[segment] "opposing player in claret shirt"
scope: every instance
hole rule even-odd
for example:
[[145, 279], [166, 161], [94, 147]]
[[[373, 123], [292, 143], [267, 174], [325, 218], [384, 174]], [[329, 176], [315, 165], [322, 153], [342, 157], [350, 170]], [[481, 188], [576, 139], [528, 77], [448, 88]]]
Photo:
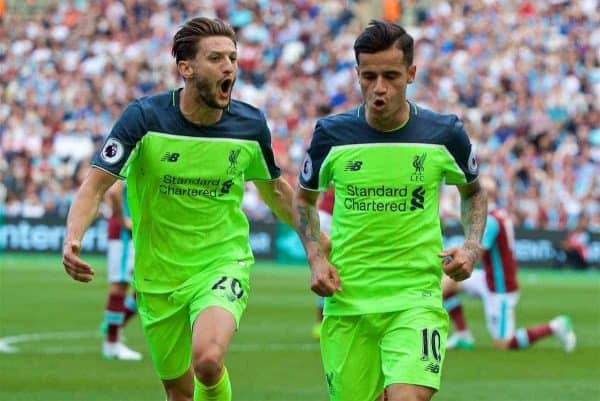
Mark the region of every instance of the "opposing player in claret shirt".
[[[342, 114], [318, 120], [301, 172], [300, 187], [296, 193], [295, 222], [305, 247], [311, 269], [311, 290], [325, 297], [324, 319], [321, 331], [321, 352], [330, 401], [372, 401], [381, 398], [385, 388], [389, 401], [412, 400], [429, 400], [439, 388], [448, 327], [448, 317], [442, 305], [441, 277], [443, 271], [458, 282], [468, 278], [481, 252], [480, 242], [486, 218], [486, 201], [477, 179], [477, 163], [471, 144], [461, 122], [456, 116], [439, 114], [406, 100], [406, 87], [415, 79], [416, 67], [413, 63], [413, 39], [401, 26], [373, 20], [356, 40], [354, 45], [358, 77], [364, 103]], [[443, 181], [457, 186], [462, 198], [462, 217], [466, 240], [461, 247], [443, 250], [439, 216], [439, 192]], [[329, 261], [319, 238], [319, 219], [316, 203], [319, 191], [325, 191], [334, 186], [335, 200], [331, 233], [331, 253]]]
[[291, 214], [292, 190], [282, 178], [274, 161], [269, 132], [264, 115], [254, 107], [230, 98], [237, 71], [237, 54], [235, 33], [230, 26], [217, 19], [194, 18], [183, 25], [174, 36], [172, 51], [180, 74], [184, 80], [184, 88], [136, 100], [129, 105], [115, 125], [93, 164], [91, 172], [82, 185], [69, 213], [62, 262], [72, 279], [84, 282], [92, 280], [95, 271], [79, 256], [83, 234], [96, 215], [103, 193], [119, 178], [127, 178], [128, 199], [132, 217], [135, 252], [134, 284], [137, 294], [139, 313], [155, 369], [162, 380], [169, 401], [214, 400], [231, 401], [231, 387], [223, 359], [248, 301], [250, 268], [254, 261], [249, 242], [249, 224], [241, 208], [244, 181], [253, 180], [265, 202], [282, 221], [292, 225]]
[[482, 259], [483, 269], [476, 269], [470, 278], [458, 283], [446, 277], [442, 279], [444, 303], [456, 330], [448, 339], [447, 348], [472, 349], [475, 344], [473, 336], [467, 326], [460, 299], [458, 294], [462, 292], [482, 300], [487, 328], [496, 348], [506, 350], [510, 349], [517, 350], [528, 348], [539, 340], [553, 335], [559, 340], [567, 353], [573, 351], [576, 345], [576, 338], [570, 318], [564, 315], [558, 316], [546, 323], [532, 327], [515, 329], [516, 319], [515, 312], [519, 298], [519, 287], [517, 277], [517, 264], [514, 252], [514, 233], [512, 223], [508, 213], [497, 204], [497, 188], [494, 179], [486, 175], [480, 179], [489, 201], [489, 212], [482, 242], [484, 251]]
[[132, 350], [123, 343], [121, 332], [124, 327], [137, 312], [135, 297], [135, 292], [128, 293], [133, 274], [134, 252], [131, 236], [131, 220], [128, 205], [126, 199], [126, 187], [121, 181], [117, 181], [106, 193], [106, 199], [111, 209], [112, 214], [108, 221], [107, 275], [109, 286], [108, 298], [104, 313], [104, 317], [101, 328], [104, 339], [102, 346], [102, 354], [105, 359], [130, 360], [141, 360], [142, 356], [139, 352]]

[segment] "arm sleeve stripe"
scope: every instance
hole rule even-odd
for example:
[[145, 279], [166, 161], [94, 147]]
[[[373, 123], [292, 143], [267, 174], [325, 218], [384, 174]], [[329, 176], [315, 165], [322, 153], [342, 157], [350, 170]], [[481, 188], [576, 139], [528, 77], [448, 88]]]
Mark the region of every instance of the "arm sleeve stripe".
[[303, 189], [311, 192], [325, 192], [318, 189], [314, 189], [303, 186], [300, 182], [298, 182], [298, 186]]
[[125, 177], [114, 173], [97, 165], [93, 164], [91, 166], [92, 168], [96, 168], [105, 172], [112, 176], [113, 176], [121, 180], [125, 180], [127, 178]]

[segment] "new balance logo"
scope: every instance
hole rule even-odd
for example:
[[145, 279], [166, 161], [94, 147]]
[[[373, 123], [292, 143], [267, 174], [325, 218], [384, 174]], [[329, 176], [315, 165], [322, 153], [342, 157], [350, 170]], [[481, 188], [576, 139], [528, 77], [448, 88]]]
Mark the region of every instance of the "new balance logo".
[[361, 169], [363, 162], [361, 161], [349, 161], [345, 168], [345, 171], [358, 171]]
[[174, 162], [176, 162], [181, 154], [177, 153], [166, 152], [164, 156], [161, 159], [161, 161]]
[[413, 211], [417, 209], [424, 209], [424, 202], [425, 190], [421, 185], [414, 190], [413, 189], [412, 194], [411, 205], [410, 210]]
[[430, 372], [433, 373], [438, 374], [440, 370], [440, 368], [439, 364], [433, 363], [431, 363], [426, 366], [425, 370]]

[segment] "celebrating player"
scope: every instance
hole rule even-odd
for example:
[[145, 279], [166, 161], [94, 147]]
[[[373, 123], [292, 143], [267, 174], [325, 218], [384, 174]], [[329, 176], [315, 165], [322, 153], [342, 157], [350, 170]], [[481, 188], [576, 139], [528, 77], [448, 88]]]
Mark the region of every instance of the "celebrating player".
[[281, 220], [291, 225], [292, 191], [275, 164], [265, 117], [254, 107], [230, 98], [237, 71], [237, 54], [235, 33], [231, 27], [218, 19], [194, 18], [184, 24], [174, 35], [172, 51], [179, 73], [184, 79], [184, 88], [136, 100], [129, 105], [116, 123], [93, 164], [93, 168], [79, 190], [68, 216], [63, 263], [68, 274], [77, 281], [88, 282], [95, 276], [92, 267], [80, 258], [81, 238], [96, 214], [101, 197], [117, 178], [127, 178], [128, 198], [133, 224], [133, 236], [136, 255], [134, 274], [140, 317], [156, 371], [162, 380], [169, 401], [231, 400], [231, 387], [223, 359], [248, 301], [250, 268], [254, 261], [249, 242], [249, 224], [241, 208], [244, 180], [254, 180], [262, 198]]
[[482, 241], [483, 250], [483, 269], [476, 269], [470, 278], [458, 283], [446, 277], [442, 280], [445, 306], [455, 327], [455, 332], [448, 338], [447, 348], [470, 349], [474, 347], [474, 339], [467, 326], [458, 292], [462, 292], [480, 298], [483, 303], [487, 329], [494, 341], [494, 346], [500, 349], [524, 349], [541, 339], [553, 335], [558, 338], [567, 352], [571, 352], [576, 346], [576, 338], [569, 316], [559, 316], [545, 324], [534, 327], [515, 329], [515, 311], [519, 297], [519, 289], [517, 279], [517, 265], [513, 251], [514, 237], [512, 223], [507, 212], [496, 204], [497, 188], [493, 178], [486, 176], [480, 178], [481, 184], [487, 195], [490, 209]]
[[[321, 348], [330, 401], [375, 400], [386, 390], [390, 401], [411, 400], [429, 400], [439, 387], [449, 319], [442, 306], [441, 279], [442, 270], [456, 281], [468, 278], [481, 252], [480, 241], [485, 222], [486, 208], [485, 196], [478, 183], [476, 158], [462, 123], [456, 116], [437, 114], [406, 100], [406, 87], [415, 79], [416, 67], [413, 63], [413, 39], [401, 26], [373, 20], [354, 43], [358, 77], [364, 103], [345, 113], [318, 120], [301, 172], [300, 187], [296, 192], [295, 221], [306, 251], [311, 269], [311, 290], [325, 297], [324, 319], [321, 331]], [[439, 191], [442, 181], [458, 186], [462, 201], [462, 216], [466, 239], [462, 246], [443, 251], [438, 208]], [[335, 201], [331, 235], [331, 255], [329, 261], [319, 239], [319, 218], [316, 207], [318, 191], [326, 191], [333, 184]], [[440, 258], [448, 258], [443, 265]]]

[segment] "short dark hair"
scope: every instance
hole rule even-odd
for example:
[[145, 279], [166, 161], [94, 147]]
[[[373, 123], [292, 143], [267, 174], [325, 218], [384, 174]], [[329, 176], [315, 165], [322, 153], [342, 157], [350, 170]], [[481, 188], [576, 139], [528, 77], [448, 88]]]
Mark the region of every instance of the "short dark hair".
[[178, 63], [181, 60], [191, 60], [196, 56], [199, 40], [205, 37], [218, 36], [222, 36], [229, 37], [236, 45], [236, 36], [235, 32], [231, 26], [225, 22], [217, 18], [213, 19], [202, 17], [196, 17], [186, 22], [176, 33], [173, 38], [172, 53]]
[[407, 66], [411, 66], [413, 62], [414, 42], [413, 38], [408, 34], [404, 28], [396, 24], [376, 20], [372, 20], [369, 24], [356, 40], [354, 44], [354, 51], [357, 64], [359, 63], [359, 53], [374, 53], [387, 50], [394, 46], [403, 51], [403, 61]]

